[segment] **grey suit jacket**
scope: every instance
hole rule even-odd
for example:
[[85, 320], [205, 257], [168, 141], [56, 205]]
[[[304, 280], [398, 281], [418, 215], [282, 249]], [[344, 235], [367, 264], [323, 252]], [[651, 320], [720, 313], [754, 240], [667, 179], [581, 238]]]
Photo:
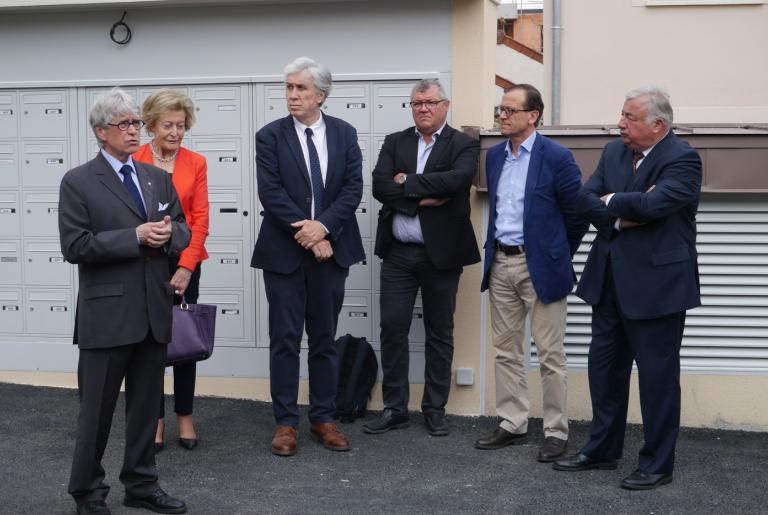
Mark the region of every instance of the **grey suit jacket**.
[[62, 252], [67, 261], [78, 265], [79, 283], [74, 341], [81, 349], [118, 347], [143, 341], [150, 330], [156, 341], [166, 343], [171, 340], [173, 290], [170, 284], [168, 254], [177, 254], [188, 245], [191, 234], [169, 174], [159, 168], [133, 161], [141, 185], [149, 221], [161, 221], [166, 214], [172, 219], [172, 237], [163, 249], [139, 245], [135, 229], [144, 222], [127, 190], [107, 161], [99, 153], [94, 159], [67, 172], [61, 181], [59, 203], [59, 229]]

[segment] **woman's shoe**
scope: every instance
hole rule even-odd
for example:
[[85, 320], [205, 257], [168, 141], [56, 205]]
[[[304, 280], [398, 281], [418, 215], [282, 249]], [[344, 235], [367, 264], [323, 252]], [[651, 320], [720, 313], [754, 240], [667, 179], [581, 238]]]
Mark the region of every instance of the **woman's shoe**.
[[180, 437], [178, 441], [180, 446], [186, 449], [187, 450], [192, 450], [197, 446], [198, 442], [197, 438], [192, 439], [184, 438]]
[[159, 453], [164, 450], [164, 443], [162, 442], [155, 442], [154, 444], [154, 448], [155, 454]]

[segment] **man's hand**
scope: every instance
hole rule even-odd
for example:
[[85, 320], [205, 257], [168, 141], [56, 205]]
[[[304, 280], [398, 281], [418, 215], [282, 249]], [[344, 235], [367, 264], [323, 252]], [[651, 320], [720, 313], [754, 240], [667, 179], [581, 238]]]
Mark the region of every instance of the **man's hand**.
[[191, 271], [183, 267], [179, 267], [171, 278], [170, 283], [173, 288], [176, 295], [183, 296], [189, 284], [192, 275]]
[[322, 224], [315, 220], [302, 220], [291, 224], [292, 227], [301, 229], [294, 235], [294, 239], [305, 249], [310, 249], [325, 238], [327, 232]]
[[332, 257], [333, 253], [332, 247], [329, 241], [325, 240], [321, 240], [321, 241], [314, 245], [311, 249], [315, 257], [318, 262], [322, 262], [327, 260]]
[[401, 177], [406, 176], [407, 174], [403, 172], [398, 172], [393, 178], [394, 182], [398, 184], [400, 184]]
[[136, 230], [137, 235], [141, 244], [156, 248], [162, 247], [170, 238], [172, 233], [172, 228], [170, 216], [165, 216], [163, 220], [158, 222], [148, 222], [137, 227]]
[[448, 202], [449, 198], [434, 198], [424, 197], [419, 202], [419, 207], [437, 207], [442, 205]]

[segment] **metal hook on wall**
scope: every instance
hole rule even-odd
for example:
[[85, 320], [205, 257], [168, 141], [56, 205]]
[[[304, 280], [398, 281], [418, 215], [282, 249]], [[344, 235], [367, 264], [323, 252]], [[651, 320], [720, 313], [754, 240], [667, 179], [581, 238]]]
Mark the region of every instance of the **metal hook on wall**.
[[117, 22], [113, 24], [110, 30], [110, 39], [117, 44], [124, 45], [130, 42], [132, 35], [131, 31], [128, 25], [124, 21], [128, 11], [124, 11], [121, 19]]

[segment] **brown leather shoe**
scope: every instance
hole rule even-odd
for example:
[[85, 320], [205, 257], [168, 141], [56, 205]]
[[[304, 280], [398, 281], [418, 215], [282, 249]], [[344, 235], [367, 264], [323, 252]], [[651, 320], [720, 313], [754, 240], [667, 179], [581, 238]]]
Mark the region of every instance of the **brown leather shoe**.
[[295, 428], [288, 426], [278, 426], [275, 432], [271, 445], [271, 450], [273, 454], [280, 456], [291, 456], [296, 454], [297, 450], [297, 432]]
[[558, 460], [564, 456], [567, 450], [567, 441], [559, 438], [550, 436], [545, 438], [544, 442], [540, 449], [537, 459], [540, 462], [553, 462]]
[[314, 424], [309, 428], [313, 439], [323, 444], [325, 448], [334, 451], [349, 451], [350, 449], [349, 441], [339, 429], [336, 423], [332, 422], [325, 422], [327, 423]]

